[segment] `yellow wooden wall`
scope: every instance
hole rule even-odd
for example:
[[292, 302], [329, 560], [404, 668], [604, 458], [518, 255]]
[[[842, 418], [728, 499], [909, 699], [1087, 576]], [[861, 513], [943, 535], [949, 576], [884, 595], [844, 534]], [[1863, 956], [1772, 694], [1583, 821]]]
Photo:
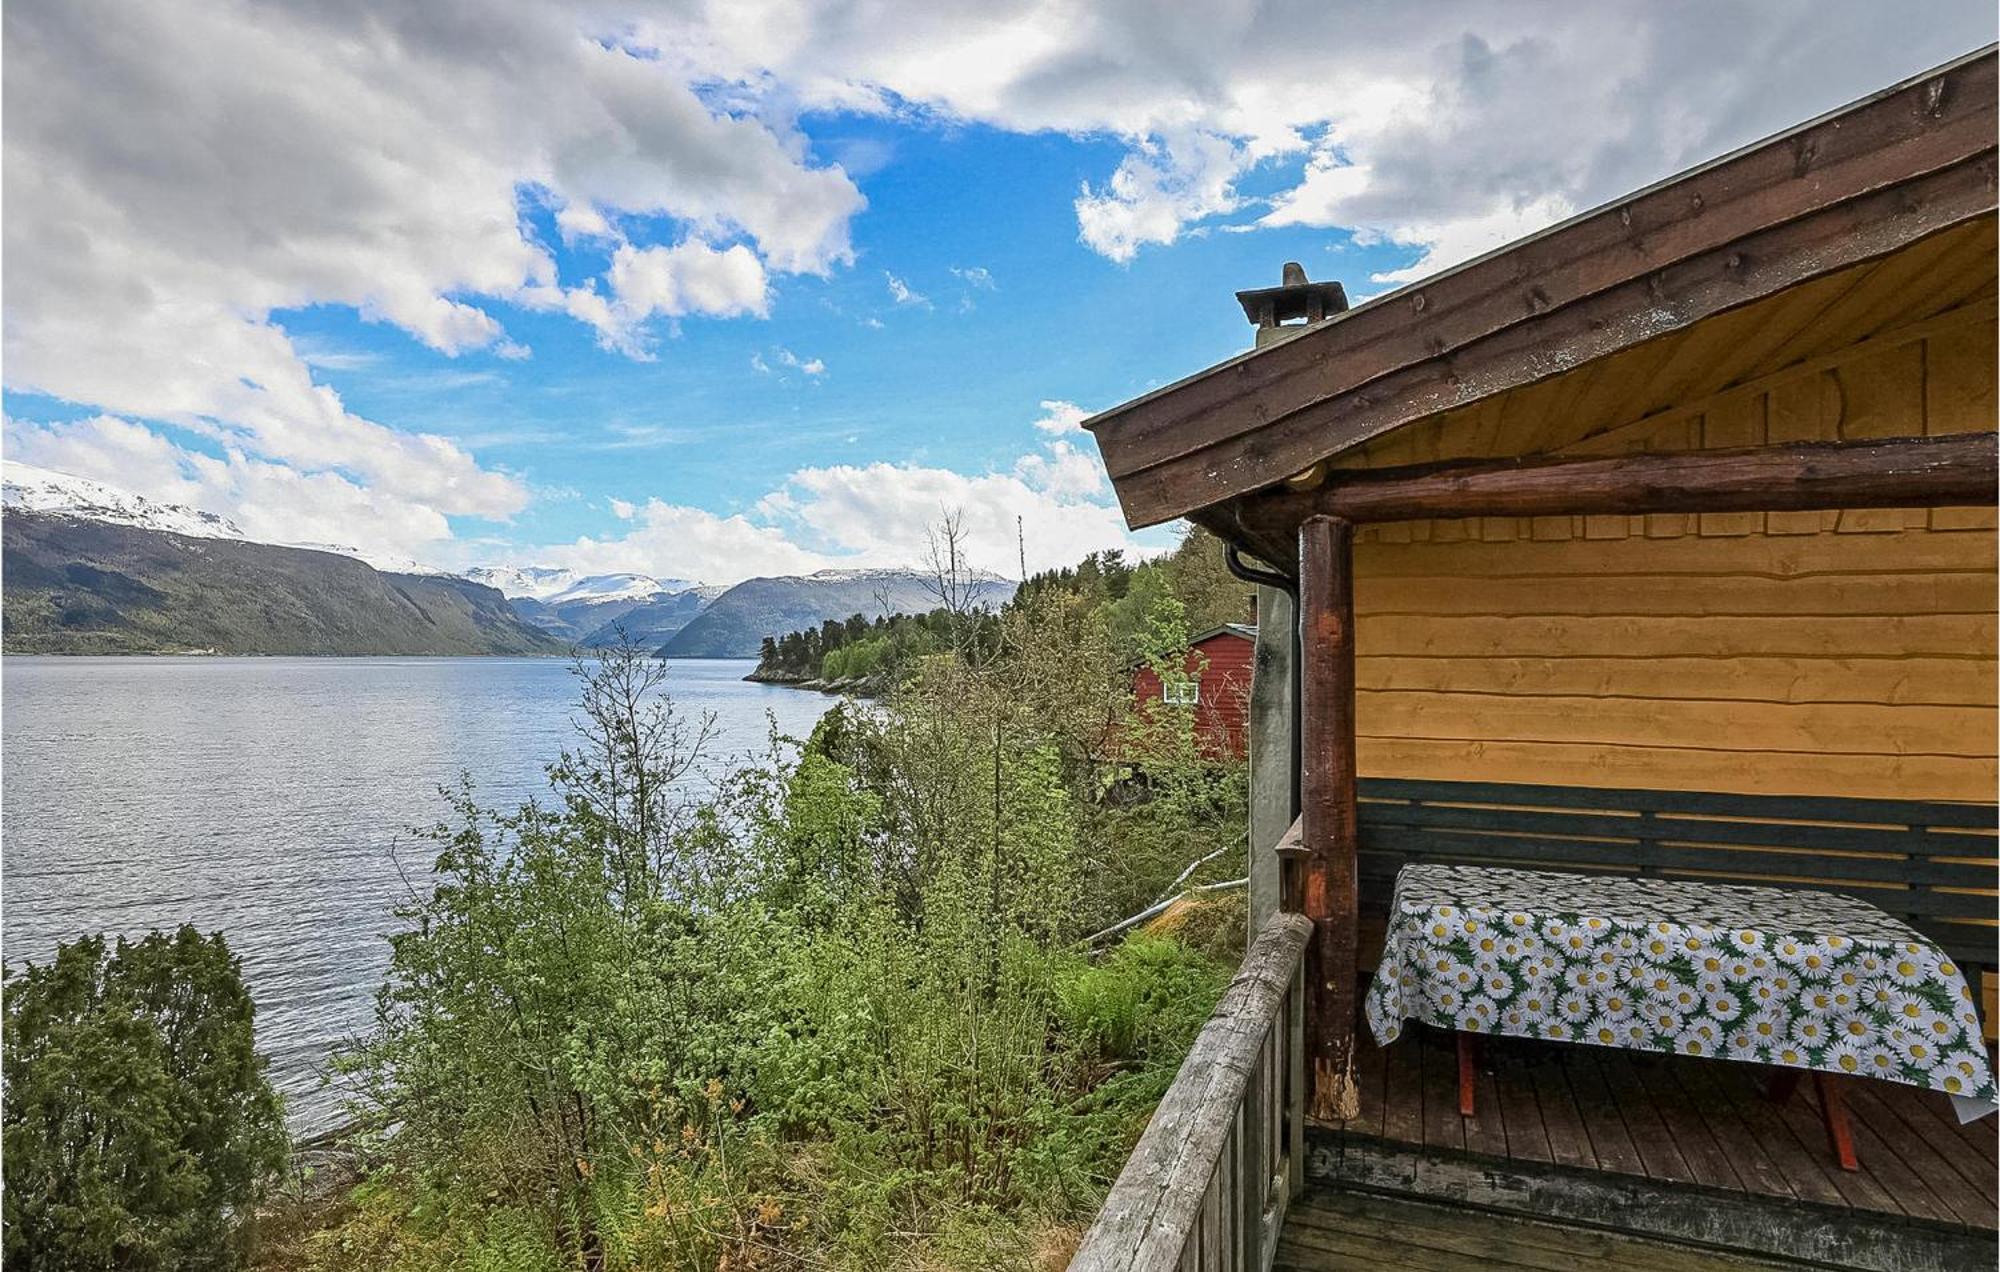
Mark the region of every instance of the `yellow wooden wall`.
[[[1996, 784], [1996, 548], [1992, 509], [1913, 510], [1439, 521], [1368, 527], [1357, 541], [1359, 764], [1363, 775], [1743, 792], [1992, 801]], [[1553, 407], [1606, 386], [1538, 386], [1540, 410], [1502, 403], [1371, 445], [1362, 463], [1387, 465], [1453, 454], [1512, 454], [1521, 432], [1537, 433], [1544, 453], [1595, 454], [1995, 429], [1995, 330], [1990, 285], [1977, 301], [1707, 395], [1575, 436], [1551, 435]], [[1703, 355], [1701, 341], [1655, 357], [1653, 376]]]

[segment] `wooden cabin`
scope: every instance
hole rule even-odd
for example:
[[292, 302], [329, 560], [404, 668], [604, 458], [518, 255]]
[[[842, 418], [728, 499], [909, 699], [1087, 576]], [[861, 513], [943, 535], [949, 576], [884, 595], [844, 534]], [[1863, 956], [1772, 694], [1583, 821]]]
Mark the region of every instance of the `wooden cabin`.
[[1177, 676], [1171, 675], [1164, 681], [1154, 666], [1143, 664], [1134, 669], [1132, 693], [1141, 711], [1153, 703], [1190, 707], [1194, 714], [1193, 726], [1196, 740], [1206, 756], [1241, 759], [1246, 755], [1248, 712], [1257, 628], [1230, 622], [1193, 636]]
[[1244, 965], [1079, 1251], [1074, 1268], [1405, 1266], [1739, 1266], [1742, 1257], [1894, 1272], [1994, 1266], [1996, 1117], [1962, 1123], [1939, 1092], [1876, 1079], [1828, 1080], [1782, 1103], [1761, 1096], [1766, 1074], [1753, 1064], [1494, 1036], [1478, 1055], [1425, 1025], [1380, 1048], [1357, 1017], [1399, 871], [1413, 863], [1485, 863], [1594, 877], [1775, 885], [1794, 897], [1860, 897], [1936, 944], [1975, 978], [1991, 1038], [1996, 896], [1996, 58], [1991, 48], [1352, 309], [1340, 289], [1289, 270], [1283, 286], [1241, 294], [1258, 347], [1088, 421], [1130, 526], [1190, 518], [1224, 539], [1236, 570], [1259, 584], [1260, 629], [1251, 715], [1253, 940]]

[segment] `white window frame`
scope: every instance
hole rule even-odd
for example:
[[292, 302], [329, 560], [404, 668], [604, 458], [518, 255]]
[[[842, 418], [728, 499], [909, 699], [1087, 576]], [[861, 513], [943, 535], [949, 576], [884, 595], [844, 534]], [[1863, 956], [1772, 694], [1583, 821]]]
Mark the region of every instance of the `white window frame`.
[[1198, 676], [1182, 681], [1162, 681], [1162, 701], [1169, 705], [1198, 705], [1200, 698], [1200, 684]]

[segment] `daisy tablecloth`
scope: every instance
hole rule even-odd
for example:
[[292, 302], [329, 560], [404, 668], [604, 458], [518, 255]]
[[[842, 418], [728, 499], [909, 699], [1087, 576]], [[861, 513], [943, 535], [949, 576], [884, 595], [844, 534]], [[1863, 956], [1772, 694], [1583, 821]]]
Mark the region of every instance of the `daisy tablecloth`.
[[1723, 1058], [1890, 1079], [1956, 1096], [1961, 1118], [1992, 1112], [1996, 1094], [1970, 987], [1960, 969], [1931, 941], [1865, 902], [1839, 894], [1646, 878], [1595, 876], [1482, 867], [1419, 864], [1403, 867], [1397, 881], [1383, 957], [1366, 999], [1366, 1015], [1379, 1043], [1393, 1042], [1407, 1018], [1450, 1029]]

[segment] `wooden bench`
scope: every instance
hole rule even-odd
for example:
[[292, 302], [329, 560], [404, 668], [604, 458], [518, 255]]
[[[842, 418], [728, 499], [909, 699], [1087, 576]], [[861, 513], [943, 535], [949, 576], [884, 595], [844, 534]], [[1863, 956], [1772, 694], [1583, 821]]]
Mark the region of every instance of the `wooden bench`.
[[1616, 872], [1839, 891], [1867, 900], [1930, 937], [1964, 965], [1980, 991], [1986, 1036], [1995, 1038], [1994, 989], [2000, 978], [1995, 946], [1996, 883], [2000, 883], [2000, 808], [1990, 804], [1764, 795], [1362, 777], [1359, 783], [1359, 860], [1364, 956], [1377, 949], [1397, 869], [1411, 861], [1464, 862], [1592, 872]]

